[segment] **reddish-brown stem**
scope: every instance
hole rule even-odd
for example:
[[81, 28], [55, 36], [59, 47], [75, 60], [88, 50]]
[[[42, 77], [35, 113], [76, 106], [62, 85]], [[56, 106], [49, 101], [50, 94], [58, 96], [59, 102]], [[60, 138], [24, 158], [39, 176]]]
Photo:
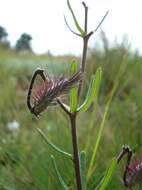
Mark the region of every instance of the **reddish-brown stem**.
[[73, 151], [73, 159], [75, 170], [76, 180], [77, 188], [78, 190], [82, 190], [81, 178], [80, 169], [79, 158], [78, 151], [79, 153], [78, 148], [77, 140], [76, 127], [76, 113], [72, 113], [70, 114], [71, 128], [72, 139]]
[[85, 69], [86, 56], [87, 54], [88, 38], [86, 37], [85, 37], [83, 39], [83, 51], [82, 56], [81, 67], [83, 73]]
[[85, 10], [85, 21], [84, 26], [84, 30], [87, 34], [87, 30], [88, 26], [87, 27], [88, 21], [88, 8], [85, 3], [86, 2], [82, 2], [83, 5]]
[[[75, 170], [76, 182], [77, 186], [77, 190], [82, 190], [81, 176], [80, 172], [79, 155], [77, 140], [76, 119], [76, 114], [78, 113], [71, 113], [70, 111], [68, 112], [63, 105], [59, 102], [58, 102], [62, 108], [69, 116], [71, 124], [72, 143], [73, 149], [73, 159]], [[87, 33], [88, 23], [88, 8], [84, 2], [83, 1], [83, 5], [85, 10], [85, 18], [84, 29], [85, 35], [82, 36], [80, 35], [83, 39], [83, 47], [82, 58], [80, 66], [80, 70], [84, 73], [85, 69], [86, 58], [87, 52], [88, 41], [90, 37], [93, 33], [93, 31]], [[81, 92], [81, 91], [83, 80], [81, 80], [79, 84], [78, 91], [78, 101], [80, 96]], [[66, 17], [65, 19], [66, 25], [67, 25], [70, 31], [77, 35], [79, 35], [72, 31], [68, 25], [67, 21], [66, 23]]]
[[[88, 41], [90, 37], [93, 33], [94, 32], [92, 32], [88, 33], [84, 38], [83, 36], [83, 47], [82, 58], [80, 68], [82, 71], [83, 74], [85, 70], [85, 65], [86, 61], [87, 51]], [[78, 91], [78, 97], [79, 97], [81, 92], [82, 84], [83, 81], [80, 81]]]

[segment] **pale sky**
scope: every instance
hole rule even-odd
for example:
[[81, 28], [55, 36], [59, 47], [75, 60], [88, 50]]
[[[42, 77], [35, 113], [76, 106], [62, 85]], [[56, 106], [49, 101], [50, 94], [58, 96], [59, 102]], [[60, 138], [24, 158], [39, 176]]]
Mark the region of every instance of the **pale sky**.
[[[70, 14], [67, 7], [66, 0], [0, 0], [0, 25], [6, 28], [9, 35], [9, 39], [13, 46], [18, 37], [24, 32], [31, 34], [33, 38], [32, 45], [35, 52], [40, 53], [44, 53], [50, 50], [54, 54], [64, 54], [69, 53], [80, 54], [82, 50], [82, 40], [78, 37], [74, 36], [67, 28], [64, 22], [63, 14], [65, 14], [72, 27], [73, 23]], [[112, 43], [116, 37], [121, 42], [123, 34], [127, 34], [130, 42], [133, 49], [138, 48], [142, 53], [142, 0], [85, 0], [85, 1], [89, 8], [89, 26], [90, 30], [94, 29], [102, 18], [108, 9], [109, 10], [109, 14], [104, 22], [101, 27], [110, 41]], [[80, 0], [70, 0], [71, 4], [75, 11], [76, 15], [79, 19], [83, 25], [84, 10]], [[100, 33], [99, 29], [91, 39], [90, 46], [95, 46], [95, 42], [98, 43]]]

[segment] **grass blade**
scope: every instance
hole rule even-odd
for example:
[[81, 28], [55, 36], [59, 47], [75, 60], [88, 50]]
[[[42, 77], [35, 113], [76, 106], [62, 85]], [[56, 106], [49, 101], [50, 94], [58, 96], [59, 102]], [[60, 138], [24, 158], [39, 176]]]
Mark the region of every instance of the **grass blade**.
[[89, 167], [87, 177], [87, 179], [89, 179], [92, 173], [92, 167], [96, 158], [96, 156], [99, 145], [102, 135], [106, 119], [107, 118], [110, 106], [111, 103], [114, 95], [119, 84], [120, 80], [126, 69], [127, 63], [128, 63], [126, 59], [127, 59], [127, 52], [126, 52], [123, 57], [122, 63], [121, 64], [117, 75], [116, 76], [113, 88], [112, 89], [110, 96], [107, 102], [103, 116], [102, 121], [100, 125], [99, 131], [97, 136], [96, 143], [95, 143], [93, 152]]
[[137, 190], [142, 190], [142, 184], [139, 184]]
[[105, 190], [105, 189], [110, 181], [115, 170], [116, 170], [117, 164], [118, 163], [116, 158], [114, 159], [113, 159], [109, 168], [108, 168], [106, 173], [100, 185], [98, 185], [100, 186], [95, 189], [96, 190]]

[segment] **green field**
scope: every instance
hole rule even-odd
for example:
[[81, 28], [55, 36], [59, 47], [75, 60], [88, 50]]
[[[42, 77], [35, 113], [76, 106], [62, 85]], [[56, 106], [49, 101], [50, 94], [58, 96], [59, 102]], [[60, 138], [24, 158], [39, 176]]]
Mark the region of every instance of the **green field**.
[[[37, 56], [29, 53], [23, 54], [19, 54], [11, 50], [0, 50], [0, 190], [61, 190], [62, 188], [56, 176], [51, 159], [52, 154], [55, 156], [57, 164], [62, 176], [67, 184], [70, 190], [75, 190], [75, 182], [73, 164], [69, 159], [57, 153], [45, 143], [37, 131], [37, 127], [43, 130], [45, 135], [58, 146], [67, 152], [72, 153], [72, 148], [70, 131], [68, 119], [60, 107], [49, 107], [47, 111], [42, 114], [39, 119], [35, 119], [28, 110], [26, 102], [27, 91], [34, 69], [38, 67], [44, 68], [50, 74], [59, 76], [69, 73], [69, 66], [73, 57], [69, 56], [56, 57], [43, 55]], [[88, 181], [88, 190], [95, 190], [95, 188], [103, 177], [113, 158], [119, 154], [123, 144], [128, 144], [134, 151], [137, 159], [141, 156], [142, 136], [141, 138], [142, 124], [142, 57], [135, 53], [131, 53], [123, 44], [112, 48], [105, 48], [102, 52], [95, 49], [89, 50], [87, 61], [85, 81], [85, 87], [82, 96], [82, 102], [88, 87], [91, 74], [95, 73], [97, 67], [101, 66], [103, 71], [101, 87], [99, 94], [98, 102], [91, 106], [89, 110], [79, 115], [77, 122], [78, 138], [80, 150], [86, 150], [87, 156], [87, 169], [88, 169], [100, 127], [107, 103], [112, 95], [112, 100], [110, 103], [103, 129], [101, 138], [92, 170], [92, 175]], [[107, 190], [120, 190], [125, 189], [122, 182], [123, 170], [124, 172], [125, 161], [122, 161], [113, 174], [113, 178], [108, 185]], [[11, 130], [7, 127], [9, 122], [17, 121], [20, 126], [17, 130]]]

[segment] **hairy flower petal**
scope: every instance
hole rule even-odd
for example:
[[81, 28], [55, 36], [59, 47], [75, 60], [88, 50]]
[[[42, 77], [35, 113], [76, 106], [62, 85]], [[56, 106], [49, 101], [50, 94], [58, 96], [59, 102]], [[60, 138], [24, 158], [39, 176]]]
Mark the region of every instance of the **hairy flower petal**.
[[49, 80], [49, 78], [44, 81], [43, 82], [43, 83], [34, 90], [33, 97], [34, 100], [33, 105], [32, 112], [37, 116], [42, 112], [49, 106], [52, 105], [56, 105], [57, 103], [57, 98], [59, 98], [65, 95], [70, 89], [71, 88], [80, 81], [82, 80], [82, 72], [80, 71], [79, 70], [76, 74], [69, 78], [66, 77], [62, 77], [57, 79], [51, 78]]
[[142, 161], [141, 159], [137, 161], [136, 161], [129, 165], [128, 170], [127, 168], [126, 182], [126, 186], [130, 188], [139, 183], [142, 183]]

